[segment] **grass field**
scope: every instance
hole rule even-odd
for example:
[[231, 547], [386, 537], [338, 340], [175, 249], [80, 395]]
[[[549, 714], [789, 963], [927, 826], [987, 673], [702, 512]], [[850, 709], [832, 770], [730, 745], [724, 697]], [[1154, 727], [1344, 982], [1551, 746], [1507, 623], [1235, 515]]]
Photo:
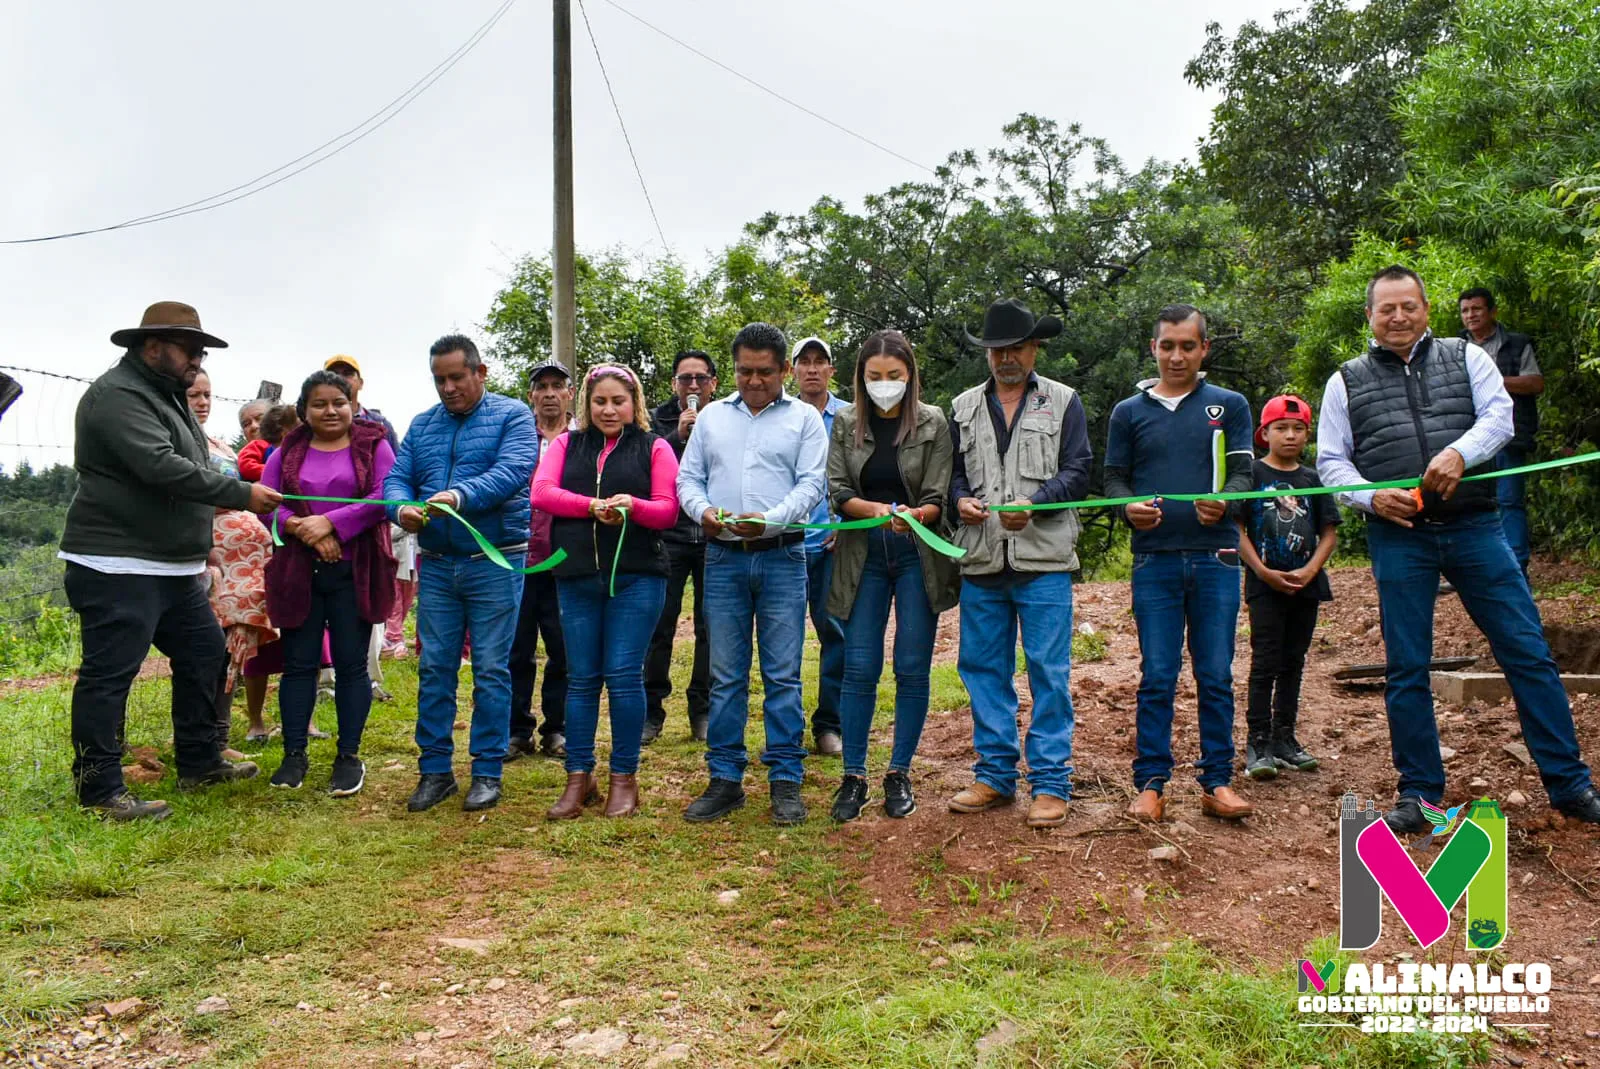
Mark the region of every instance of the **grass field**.
[[[681, 706], [643, 763], [644, 815], [629, 821], [543, 821], [564, 777], [558, 763], [536, 759], [507, 766], [505, 804], [482, 817], [461, 813], [458, 798], [420, 817], [402, 811], [414, 779], [414, 672], [409, 662], [385, 667], [395, 703], [376, 707], [365, 745], [369, 787], [347, 801], [322, 794], [333, 744], [314, 742], [308, 787], [292, 794], [265, 785], [280, 749], [264, 750], [259, 780], [194, 794], [178, 794], [171, 777], [142, 793], [171, 800], [177, 814], [163, 825], [120, 827], [85, 818], [68, 801], [67, 682], [0, 694], [0, 1051], [46, 1059], [78, 1037], [85, 1057], [121, 1038], [124, 1061], [91, 1064], [540, 1066], [578, 1062], [621, 1042], [613, 1064], [884, 1066], [1432, 1066], [1481, 1062], [1488, 1048], [1295, 1027], [1291, 964], [1306, 948], [1285, 945], [1280, 959], [1243, 971], [1193, 943], [1124, 940], [1113, 948], [1039, 937], [1034, 925], [960, 910], [965, 889], [952, 881], [944, 908], [892, 916], [855, 884], [873, 858], [834, 834], [825, 814], [838, 762], [808, 761], [809, 823], [783, 831], [767, 823], [764, 788], [728, 823], [693, 827], [678, 819], [683, 804], [705, 781], [699, 748], [687, 740]], [[166, 681], [137, 683], [129, 712], [129, 741], [167, 749]], [[935, 669], [935, 706], [966, 704], [952, 666]], [[97, 1020], [102, 1004], [136, 996], [143, 1005], [117, 1021]], [[200, 1015], [195, 1007], [213, 995], [227, 999], [227, 1011]], [[944, 820], [939, 798], [923, 796], [923, 819]]]

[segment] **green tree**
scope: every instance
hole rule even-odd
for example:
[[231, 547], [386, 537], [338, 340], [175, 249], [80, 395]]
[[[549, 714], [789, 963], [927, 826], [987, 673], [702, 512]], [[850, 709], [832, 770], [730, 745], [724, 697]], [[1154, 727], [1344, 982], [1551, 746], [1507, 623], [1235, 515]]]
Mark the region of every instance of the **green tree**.
[[[618, 360], [638, 372], [648, 392], [664, 383], [673, 357], [680, 349], [704, 346], [709, 289], [674, 259], [634, 260], [617, 249], [576, 256], [577, 360], [580, 368], [605, 360]], [[502, 289], [496, 294], [484, 327], [492, 338], [489, 353], [496, 388], [519, 396], [525, 391], [528, 368], [551, 355], [551, 311], [552, 273], [548, 258], [527, 256], [517, 263]]]
[[1349, 254], [1358, 230], [1382, 228], [1386, 194], [1406, 172], [1395, 102], [1423, 56], [1446, 35], [1452, 0], [1375, 0], [1355, 8], [1340, 0], [1312, 0], [1303, 11], [1279, 11], [1269, 28], [1251, 20], [1230, 39], [1216, 22], [1208, 25], [1206, 44], [1183, 72], [1191, 84], [1223, 93], [1199, 156], [1206, 178], [1217, 192], [1237, 205], [1245, 221], [1262, 235], [1264, 249], [1279, 266], [1316, 273], [1324, 262]]

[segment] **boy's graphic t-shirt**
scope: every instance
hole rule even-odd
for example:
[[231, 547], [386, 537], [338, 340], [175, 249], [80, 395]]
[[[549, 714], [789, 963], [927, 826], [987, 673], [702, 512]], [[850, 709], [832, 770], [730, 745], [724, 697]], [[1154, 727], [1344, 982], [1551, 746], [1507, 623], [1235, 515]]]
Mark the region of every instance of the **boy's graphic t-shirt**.
[[[1268, 568], [1285, 571], [1301, 568], [1311, 560], [1321, 533], [1327, 526], [1339, 524], [1339, 514], [1331, 494], [1309, 496], [1290, 495], [1246, 501], [1246, 528], [1256, 552]], [[1279, 470], [1258, 459], [1252, 465], [1255, 489], [1298, 489], [1322, 485], [1313, 467], [1302, 465], [1292, 472]], [[1331, 600], [1331, 588], [1324, 568], [1298, 594], [1321, 601]], [[1262, 592], [1275, 592], [1252, 571], [1246, 571], [1246, 598]]]

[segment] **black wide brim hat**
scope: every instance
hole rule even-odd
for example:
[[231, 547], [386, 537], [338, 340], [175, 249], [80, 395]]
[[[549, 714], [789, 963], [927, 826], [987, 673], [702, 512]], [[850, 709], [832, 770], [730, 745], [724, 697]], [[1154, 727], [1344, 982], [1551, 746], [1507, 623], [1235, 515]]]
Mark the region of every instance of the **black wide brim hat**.
[[981, 336], [975, 336], [970, 332], [964, 332], [969, 344], [988, 349], [1006, 348], [1030, 340], [1044, 340], [1058, 336], [1063, 330], [1063, 323], [1057, 316], [1049, 315], [1037, 318], [1019, 299], [1011, 298], [997, 301], [990, 305], [984, 316]]

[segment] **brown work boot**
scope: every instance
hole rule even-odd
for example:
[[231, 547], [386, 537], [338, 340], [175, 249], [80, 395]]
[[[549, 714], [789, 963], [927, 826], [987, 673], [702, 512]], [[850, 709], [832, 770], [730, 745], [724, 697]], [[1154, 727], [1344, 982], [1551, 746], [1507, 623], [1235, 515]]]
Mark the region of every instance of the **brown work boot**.
[[594, 785], [592, 773], [569, 773], [564, 791], [556, 804], [547, 811], [546, 818], [552, 820], [575, 819], [581, 815], [584, 807], [596, 804], [600, 801], [600, 794]]
[[636, 812], [638, 807], [638, 787], [636, 774], [620, 774], [612, 773], [609, 778], [604, 816], [609, 818], [630, 816]]
[[1039, 794], [1033, 798], [1026, 820], [1027, 826], [1037, 828], [1059, 826], [1066, 822], [1068, 811], [1068, 800], [1048, 794]]
[[1127, 816], [1137, 821], [1146, 822], [1158, 822], [1163, 819], [1164, 809], [1164, 798], [1162, 793], [1153, 789], [1142, 790], [1125, 811]]
[[975, 782], [950, 799], [948, 806], [952, 812], [963, 813], [976, 813], [1012, 804], [1014, 797], [1008, 794], [1004, 794], [981, 782]]
[[1228, 786], [1219, 786], [1203, 794], [1201, 806], [1203, 812], [1213, 817], [1230, 820], [1238, 820], [1253, 814], [1253, 805], [1240, 796]]

